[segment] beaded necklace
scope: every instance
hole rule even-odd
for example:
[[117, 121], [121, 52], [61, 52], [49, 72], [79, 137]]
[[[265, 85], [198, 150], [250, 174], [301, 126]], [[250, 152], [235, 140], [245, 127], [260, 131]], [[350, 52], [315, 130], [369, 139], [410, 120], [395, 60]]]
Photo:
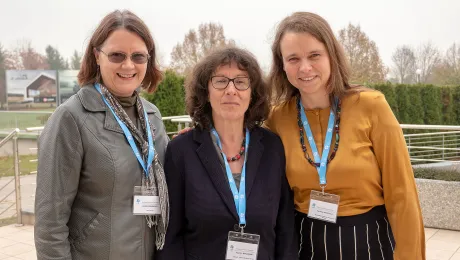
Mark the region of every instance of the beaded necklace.
[[[304, 131], [303, 124], [301, 119], [300, 104], [300, 97], [297, 97], [297, 112], [298, 123], [300, 135], [300, 141], [302, 149], [304, 153], [304, 155], [308, 162], [315, 167], [320, 167], [320, 162], [316, 163], [312, 160], [308, 154], [304, 138]], [[340, 122], [341, 102], [342, 101], [338, 100], [336, 115], [337, 116], [334, 127], [336, 135], [335, 145], [334, 148], [327, 161], [327, 164], [329, 164], [335, 156], [338, 149], [340, 137], [339, 132], [340, 128], [339, 127]]]
[[245, 139], [247, 138], [244, 138], [242, 142], [242, 145], [239, 153], [233, 157], [228, 157], [226, 158], [228, 162], [233, 162], [239, 160], [244, 153], [245, 151]]

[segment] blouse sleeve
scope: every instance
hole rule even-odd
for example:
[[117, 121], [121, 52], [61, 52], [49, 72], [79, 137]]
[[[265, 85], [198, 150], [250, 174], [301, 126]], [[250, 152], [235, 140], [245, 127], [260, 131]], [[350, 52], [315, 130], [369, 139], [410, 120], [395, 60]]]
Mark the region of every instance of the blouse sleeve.
[[405, 140], [400, 126], [384, 96], [379, 93], [372, 96], [371, 109], [366, 110], [371, 112], [371, 130], [370, 137], [373, 147], [382, 175], [382, 182], [384, 199], [389, 221], [393, 232], [396, 244], [394, 254], [395, 260], [416, 259], [425, 259], [425, 242], [423, 220], [413, 172]]

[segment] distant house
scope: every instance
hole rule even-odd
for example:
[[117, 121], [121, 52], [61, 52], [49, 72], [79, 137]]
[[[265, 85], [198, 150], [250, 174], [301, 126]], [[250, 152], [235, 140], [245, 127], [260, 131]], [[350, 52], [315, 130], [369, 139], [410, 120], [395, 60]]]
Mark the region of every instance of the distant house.
[[42, 98], [47, 97], [56, 97], [57, 93], [56, 80], [55, 78], [45, 73], [40, 73], [26, 88], [27, 98], [40, 97]]
[[8, 75], [7, 88], [7, 98], [8, 104], [38, 103], [51, 103], [56, 102], [57, 96], [57, 85], [56, 76], [52, 74], [55, 71], [7, 71]]

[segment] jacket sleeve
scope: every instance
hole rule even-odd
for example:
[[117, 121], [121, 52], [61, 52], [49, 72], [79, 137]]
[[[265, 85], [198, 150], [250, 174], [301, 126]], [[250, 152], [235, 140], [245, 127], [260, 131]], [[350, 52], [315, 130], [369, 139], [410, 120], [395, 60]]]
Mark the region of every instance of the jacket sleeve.
[[279, 154], [282, 162], [280, 166], [281, 176], [281, 195], [279, 205], [276, 228], [276, 242], [275, 260], [298, 260], [298, 244], [297, 242], [294, 224], [294, 208], [293, 193], [288, 182], [285, 172], [285, 156], [284, 149], [280, 140], [280, 146], [275, 154]]
[[185, 205], [184, 207], [185, 200], [184, 193], [185, 195], [184, 178], [181, 169], [177, 161], [181, 158], [177, 157], [178, 147], [174, 146], [174, 140], [166, 149], [165, 163], [165, 167], [164, 167], [169, 194], [170, 208], [170, 218], [163, 249], [157, 252], [157, 260], [168, 260], [172, 259], [177, 260], [185, 260], [185, 251], [183, 238], [183, 234], [185, 218]]
[[389, 220], [394, 236], [396, 244], [394, 255], [394, 260], [417, 259], [425, 259], [425, 242], [423, 220], [413, 172], [407, 148], [403, 134], [399, 124], [397, 121], [383, 95], [378, 95], [373, 101], [371, 128], [371, 139], [375, 154], [381, 170], [382, 178], [383, 194]]
[[69, 229], [67, 225], [71, 212], [71, 208], [78, 189], [81, 168], [83, 155], [83, 151], [79, 127], [71, 113], [64, 107], [59, 107], [50, 118], [44, 129], [39, 139], [37, 184], [36, 188], [35, 205], [35, 243], [38, 260], [47, 259], [59, 260], [57, 259], [71, 259], [69, 236]]

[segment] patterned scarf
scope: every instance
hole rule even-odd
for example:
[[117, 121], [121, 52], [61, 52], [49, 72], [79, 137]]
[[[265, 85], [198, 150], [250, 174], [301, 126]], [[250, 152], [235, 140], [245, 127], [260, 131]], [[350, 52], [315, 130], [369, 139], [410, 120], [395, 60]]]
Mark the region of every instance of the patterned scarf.
[[[147, 189], [152, 196], [159, 196], [160, 202], [161, 215], [157, 215], [153, 216], [149, 215], [146, 216], [147, 223], [150, 228], [155, 225], [156, 237], [155, 241], [157, 249], [160, 250], [163, 248], [165, 240], [165, 236], [169, 220], [169, 196], [163, 167], [159, 161], [156, 150], [152, 165], [148, 168], [148, 175], [142, 173], [142, 187]], [[147, 121], [144, 115], [144, 109], [141, 100], [137, 91], [134, 92], [136, 96], [136, 106], [141, 125], [143, 131], [137, 128], [126, 113], [117, 99], [100, 83], [101, 90], [103, 95], [110, 105], [117, 116], [128, 128], [131, 132], [137, 146], [140, 150], [141, 155], [145, 162], [148, 157], [149, 145], [146, 130]], [[153, 141], [155, 136], [154, 134], [156, 129], [150, 124]]]

